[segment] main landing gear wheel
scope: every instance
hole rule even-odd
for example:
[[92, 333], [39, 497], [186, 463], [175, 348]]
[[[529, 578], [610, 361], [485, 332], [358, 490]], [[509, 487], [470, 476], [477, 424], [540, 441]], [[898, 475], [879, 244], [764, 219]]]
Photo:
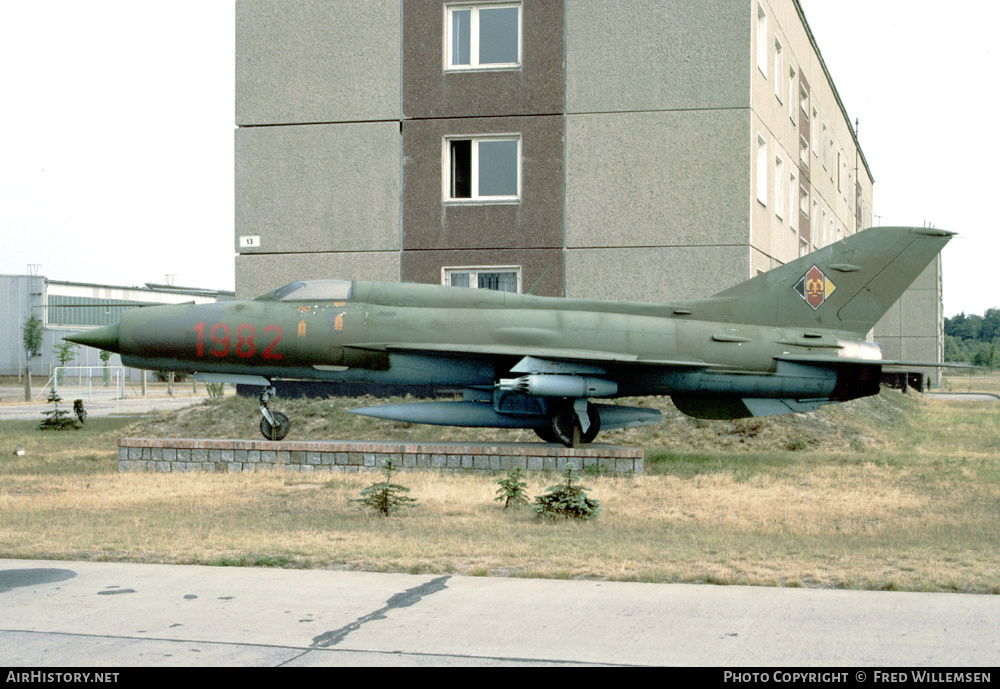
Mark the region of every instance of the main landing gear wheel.
[[279, 412], [270, 412], [268, 408], [268, 400], [277, 393], [274, 387], [267, 387], [262, 391], [259, 401], [262, 418], [260, 422], [260, 430], [265, 439], [272, 441], [279, 441], [285, 438], [290, 428], [290, 421], [287, 416]]
[[537, 435], [548, 442], [558, 442], [570, 448], [593, 442], [600, 430], [600, 416], [596, 406], [588, 402], [586, 408], [590, 427], [584, 432], [572, 401], [567, 401], [558, 408], [550, 419], [549, 427], [535, 430]]
[[279, 441], [285, 438], [290, 428], [290, 421], [287, 416], [280, 412], [270, 412], [274, 421], [273, 425], [266, 417], [262, 417], [260, 423], [260, 430], [263, 436], [268, 440], [275, 441]]

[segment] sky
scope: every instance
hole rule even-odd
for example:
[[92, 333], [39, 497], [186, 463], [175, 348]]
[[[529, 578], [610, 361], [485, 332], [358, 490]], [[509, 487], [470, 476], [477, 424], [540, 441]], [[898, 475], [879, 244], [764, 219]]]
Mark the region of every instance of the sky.
[[[33, 263], [50, 279], [125, 285], [171, 282], [176, 285], [222, 289], [234, 288], [234, 0], [173, 0], [169, 4], [129, 0], [34, 0], [0, 5], [0, 274], [24, 274]], [[993, 98], [1000, 76], [1000, 2], [977, 0], [952, 6], [924, 0], [800, 0], [851, 121], [859, 119], [859, 140], [875, 179], [874, 202], [875, 224], [935, 226], [961, 234], [944, 249], [944, 314], [981, 313], [1000, 304], [1000, 293], [990, 278], [1000, 241], [992, 196], [1000, 191], [1000, 137], [996, 136]]]

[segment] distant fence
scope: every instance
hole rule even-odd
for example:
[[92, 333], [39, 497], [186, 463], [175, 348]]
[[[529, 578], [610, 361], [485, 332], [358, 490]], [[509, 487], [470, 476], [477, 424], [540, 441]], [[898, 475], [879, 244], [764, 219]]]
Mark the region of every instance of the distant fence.
[[123, 399], [127, 397], [144, 398], [143, 391], [134, 389], [132, 385], [126, 386], [124, 366], [67, 366], [69, 367], [54, 367], [53, 374], [37, 395], [36, 399], [47, 397], [49, 389], [54, 389], [64, 399]]

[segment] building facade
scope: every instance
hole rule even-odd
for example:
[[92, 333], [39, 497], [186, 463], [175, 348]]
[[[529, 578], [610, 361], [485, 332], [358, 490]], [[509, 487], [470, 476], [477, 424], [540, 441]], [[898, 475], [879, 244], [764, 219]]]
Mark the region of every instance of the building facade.
[[[26, 368], [26, 355], [23, 345], [23, 327], [33, 313], [41, 319], [42, 341], [39, 355], [32, 358], [32, 373], [37, 376], [50, 374], [53, 366], [58, 365], [53, 349], [62, 343], [62, 337], [118, 322], [124, 311], [141, 306], [190, 302], [205, 303], [234, 299], [232, 292], [149, 284], [144, 287], [127, 287], [51, 280], [41, 275], [0, 275], [0, 292], [5, 298], [0, 301], [0, 376], [21, 376]], [[99, 350], [89, 347], [77, 347], [71, 366], [101, 366]], [[121, 366], [118, 355], [112, 355], [109, 365]]]
[[[463, 285], [568, 297], [663, 301], [706, 296], [871, 225], [873, 179], [855, 133], [797, 0], [487, 0], [480, 2], [437, 0], [238, 0], [236, 34], [236, 295], [247, 299], [298, 278], [336, 277]], [[909, 326], [886, 330], [902, 343]], [[940, 340], [934, 332], [921, 330], [912, 337]]]

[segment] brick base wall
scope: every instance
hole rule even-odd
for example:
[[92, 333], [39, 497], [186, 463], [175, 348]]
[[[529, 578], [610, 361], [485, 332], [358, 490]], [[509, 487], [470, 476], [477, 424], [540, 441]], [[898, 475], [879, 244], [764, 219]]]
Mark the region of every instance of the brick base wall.
[[572, 449], [554, 445], [493, 443], [428, 443], [324, 441], [284, 441], [121, 438], [118, 451], [120, 472], [136, 471], [183, 472], [195, 471], [230, 472], [277, 470], [301, 472], [377, 472], [390, 460], [400, 469], [495, 473], [518, 467], [530, 471], [563, 471], [571, 460], [577, 469], [595, 468], [606, 472], [641, 474], [644, 470], [642, 449], [594, 445]]

